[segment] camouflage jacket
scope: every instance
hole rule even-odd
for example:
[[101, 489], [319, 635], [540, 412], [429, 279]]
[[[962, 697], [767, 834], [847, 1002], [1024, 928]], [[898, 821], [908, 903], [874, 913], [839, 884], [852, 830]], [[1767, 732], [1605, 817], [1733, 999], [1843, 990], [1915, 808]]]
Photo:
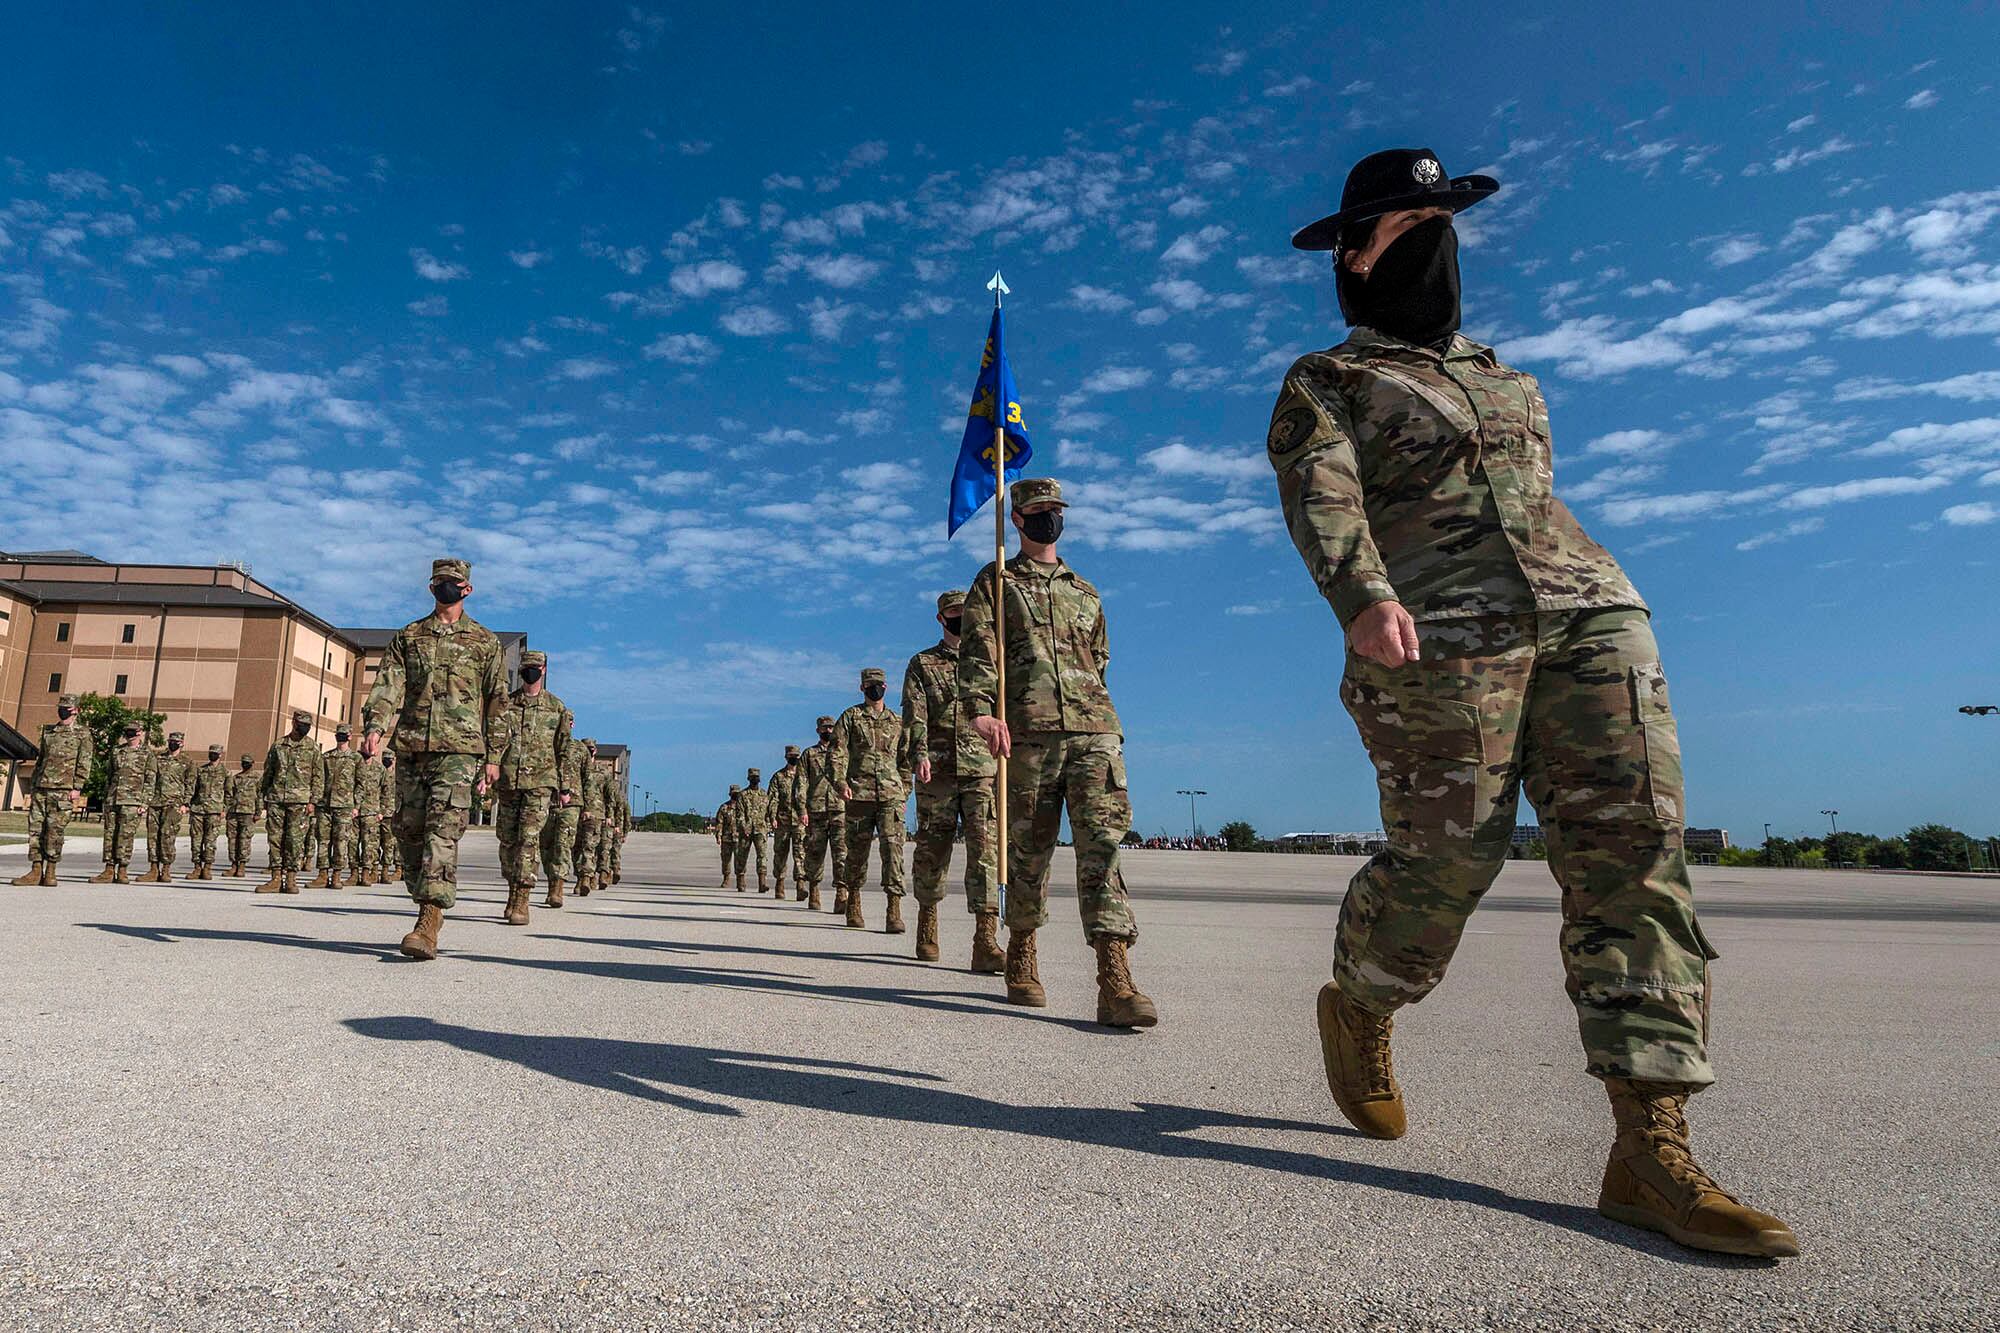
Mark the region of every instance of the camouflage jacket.
[[156, 782], [155, 771], [159, 757], [144, 744], [136, 746], [120, 745], [113, 748], [107, 758], [106, 804], [114, 806], [143, 806], [151, 803]]
[[147, 803], [154, 806], [187, 806], [193, 791], [195, 765], [185, 752], [160, 751], [155, 754], [154, 786]]
[[[1006, 719], [1011, 730], [1118, 734], [1122, 731], [1104, 677], [1109, 655], [1106, 619], [1098, 591], [1060, 560], [1048, 567], [1017, 554], [1008, 561], [1005, 585]], [[972, 717], [996, 715], [998, 674], [994, 620], [993, 567], [990, 562], [973, 582], [964, 606], [957, 678], [958, 704]]]
[[608, 803], [607, 799], [613, 780], [610, 771], [594, 759], [585, 765], [581, 799], [583, 819], [600, 821], [606, 817]]
[[569, 736], [558, 750], [558, 791], [572, 794], [573, 804], [583, 796], [586, 770], [590, 762], [589, 750], [579, 740]]
[[46, 724], [41, 728], [35, 772], [35, 791], [43, 792], [80, 790], [87, 785], [95, 756], [95, 745], [92, 733], [73, 719], [70, 724]]
[[574, 717], [560, 698], [547, 690], [532, 696], [519, 689], [509, 698], [507, 712], [508, 745], [500, 763], [500, 784], [503, 789], [519, 791], [561, 789], [560, 758], [570, 738]]
[[770, 798], [772, 826], [780, 828], [796, 828], [804, 822], [807, 811], [805, 800], [803, 762], [799, 761], [785, 765], [772, 775], [768, 788]]
[[832, 776], [832, 745], [830, 741], [817, 743], [803, 752], [801, 758], [801, 783], [806, 809], [810, 815], [841, 811], [843, 804], [838, 787]]
[[321, 787], [316, 803], [330, 810], [352, 813], [358, 806], [358, 787], [362, 758], [358, 750], [334, 748], [323, 753]]
[[734, 804], [732, 799], [719, 806], [715, 816], [715, 828], [718, 839], [723, 842], [733, 842], [736, 838], [734, 815]]
[[281, 738], [271, 746], [264, 765], [260, 794], [266, 804], [311, 804], [319, 797], [324, 785], [324, 758], [317, 744], [309, 736], [304, 738]]
[[903, 768], [913, 773], [920, 758], [930, 758], [933, 780], [949, 780], [957, 776], [991, 776], [998, 769], [970, 724], [959, 726], [957, 694], [958, 647], [942, 642], [913, 656], [906, 667], [901, 694], [906, 752]]
[[239, 770], [228, 777], [226, 802], [229, 813], [254, 815], [260, 813], [262, 802], [262, 774], [254, 770], [247, 772]]
[[433, 613], [398, 630], [386, 649], [364, 711], [366, 728], [390, 733], [390, 743], [400, 756], [444, 753], [482, 755], [487, 763], [498, 764], [506, 747], [505, 712], [508, 703], [501, 641], [489, 630], [466, 615], [450, 623]]
[[355, 773], [355, 807], [362, 816], [379, 816], [384, 810], [385, 789], [383, 780], [388, 774], [377, 759], [364, 759]]
[[769, 831], [772, 826], [772, 811], [769, 791], [761, 787], [753, 788], [746, 787], [736, 799], [739, 836], [758, 837]]
[[831, 775], [836, 793], [843, 787], [851, 789], [853, 800], [900, 802], [906, 794], [902, 764], [905, 757], [901, 718], [884, 704], [878, 708], [862, 702], [848, 708], [837, 718], [831, 743]]
[[189, 803], [191, 810], [211, 814], [224, 812], [227, 806], [228, 786], [230, 771], [220, 760], [206, 763], [196, 769]]
[[1554, 491], [1548, 409], [1534, 377], [1502, 365], [1488, 348], [1457, 335], [1444, 355], [1357, 327], [1345, 343], [1298, 359], [1286, 377], [1273, 413], [1267, 447], [1291, 535], [1313, 578], [1343, 626], [1376, 601], [1398, 600], [1420, 621], [1598, 607], [1646, 606], [1612, 556], [1588, 536]]

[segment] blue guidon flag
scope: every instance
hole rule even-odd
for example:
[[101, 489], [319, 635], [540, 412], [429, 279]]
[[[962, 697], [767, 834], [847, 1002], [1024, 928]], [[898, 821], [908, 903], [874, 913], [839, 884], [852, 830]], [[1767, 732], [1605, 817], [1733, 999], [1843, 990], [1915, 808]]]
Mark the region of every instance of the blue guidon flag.
[[1016, 479], [1032, 457], [1030, 434], [1023, 416], [1014, 379], [1005, 354], [1003, 310], [996, 304], [951, 485], [948, 518], [948, 536], [995, 496], [995, 414], [1004, 403], [1005, 474], [1008, 481]]

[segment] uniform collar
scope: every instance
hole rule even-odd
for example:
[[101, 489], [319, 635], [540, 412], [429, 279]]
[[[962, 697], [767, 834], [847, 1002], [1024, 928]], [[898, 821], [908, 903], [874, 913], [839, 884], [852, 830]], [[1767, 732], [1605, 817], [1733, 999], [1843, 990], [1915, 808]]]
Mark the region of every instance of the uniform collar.
[[942, 639], [933, 647], [932, 651], [942, 656], [955, 659], [958, 655], [959, 650], [956, 646], [952, 645]]
[[1044, 576], [1042, 563], [1034, 561], [1024, 553], [1018, 552], [1006, 562], [1009, 571], [1024, 571], [1033, 573], [1040, 577], [1073, 577], [1073, 573], [1062, 558], [1058, 556], [1055, 570]]
[[1455, 333], [1445, 352], [1441, 354], [1429, 347], [1408, 342], [1366, 326], [1354, 326], [1344, 345], [1361, 349], [1397, 353], [1435, 362], [1467, 359], [1492, 358], [1492, 349], [1467, 338], [1461, 333]]

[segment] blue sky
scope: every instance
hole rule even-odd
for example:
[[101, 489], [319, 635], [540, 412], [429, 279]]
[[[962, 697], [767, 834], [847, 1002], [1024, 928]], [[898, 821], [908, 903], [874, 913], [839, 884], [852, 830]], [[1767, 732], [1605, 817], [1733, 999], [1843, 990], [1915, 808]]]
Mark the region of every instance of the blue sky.
[[1290, 251], [1288, 232], [1330, 207], [1349, 162], [1375, 147], [1418, 143], [1507, 187], [1463, 220], [1467, 331], [1541, 377], [1554, 411], [1558, 488], [1651, 600], [1684, 736], [1692, 818], [1755, 841], [1761, 826], [1898, 829], [1926, 817], [1993, 829], [2000, 726], [1953, 710], [2000, 699], [1994, 590], [2000, 514], [2000, 144], [1991, 130], [2000, 18], [1968, 8], [1685, 6], [1628, 16], [1593, 7], [1301, 7], [1252, 2], [1219, 7], [1020, 6], [1008, 16], [884, 5], [864, 24], [825, 6], [763, 5], [754, 20], [620, 6], [202, 6], [194, 16], [108, 5], [14, 14], [0, 67], [0, 547], [79, 546], [111, 559], [250, 560], [260, 576], [342, 623], [395, 624], [422, 612], [427, 559], [446, 550], [476, 561], [474, 614], [554, 653], [551, 680], [593, 734], [635, 746], [638, 778], [664, 806], [710, 808], [726, 781], [853, 700], [858, 667], [900, 664], [932, 639], [929, 600], [991, 555], [986, 523], [944, 540], [946, 490], [997, 265], [1013, 285], [1008, 338], [1043, 472], [1073, 487], [1066, 555], [1104, 589], [1140, 830], [1183, 829], [1178, 787], [1205, 787], [1204, 824], [1245, 816], [1265, 831], [1375, 826], [1372, 776], [1336, 695], [1340, 636], [1283, 533], [1261, 443], [1277, 381], [1294, 355], [1342, 338], [1325, 261]]

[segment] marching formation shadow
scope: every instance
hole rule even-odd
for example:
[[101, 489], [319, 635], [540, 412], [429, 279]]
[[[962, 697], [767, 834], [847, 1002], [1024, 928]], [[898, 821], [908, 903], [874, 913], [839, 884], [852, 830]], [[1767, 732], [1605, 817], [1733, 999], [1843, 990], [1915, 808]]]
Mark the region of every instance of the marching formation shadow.
[[343, 1027], [370, 1039], [411, 1043], [433, 1042], [561, 1080], [703, 1115], [738, 1117], [746, 1113], [722, 1098], [909, 1124], [1014, 1134], [1086, 1147], [1134, 1152], [1162, 1158], [1270, 1170], [1333, 1183], [1364, 1186], [1420, 1198], [1487, 1208], [1679, 1262], [1703, 1266], [1762, 1266], [1762, 1261], [1697, 1254], [1609, 1222], [1582, 1206], [1523, 1198], [1492, 1187], [1419, 1170], [1361, 1163], [1296, 1148], [1247, 1145], [1203, 1134], [1257, 1132], [1307, 1135], [1317, 1143], [1361, 1137], [1345, 1127], [1162, 1103], [1099, 1107], [1017, 1105], [957, 1091], [935, 1074], [856, 1062], [674, 1043], [569, 1035], [533, 1035], [481, 1029], [416, 1015], [343, 1019]]

